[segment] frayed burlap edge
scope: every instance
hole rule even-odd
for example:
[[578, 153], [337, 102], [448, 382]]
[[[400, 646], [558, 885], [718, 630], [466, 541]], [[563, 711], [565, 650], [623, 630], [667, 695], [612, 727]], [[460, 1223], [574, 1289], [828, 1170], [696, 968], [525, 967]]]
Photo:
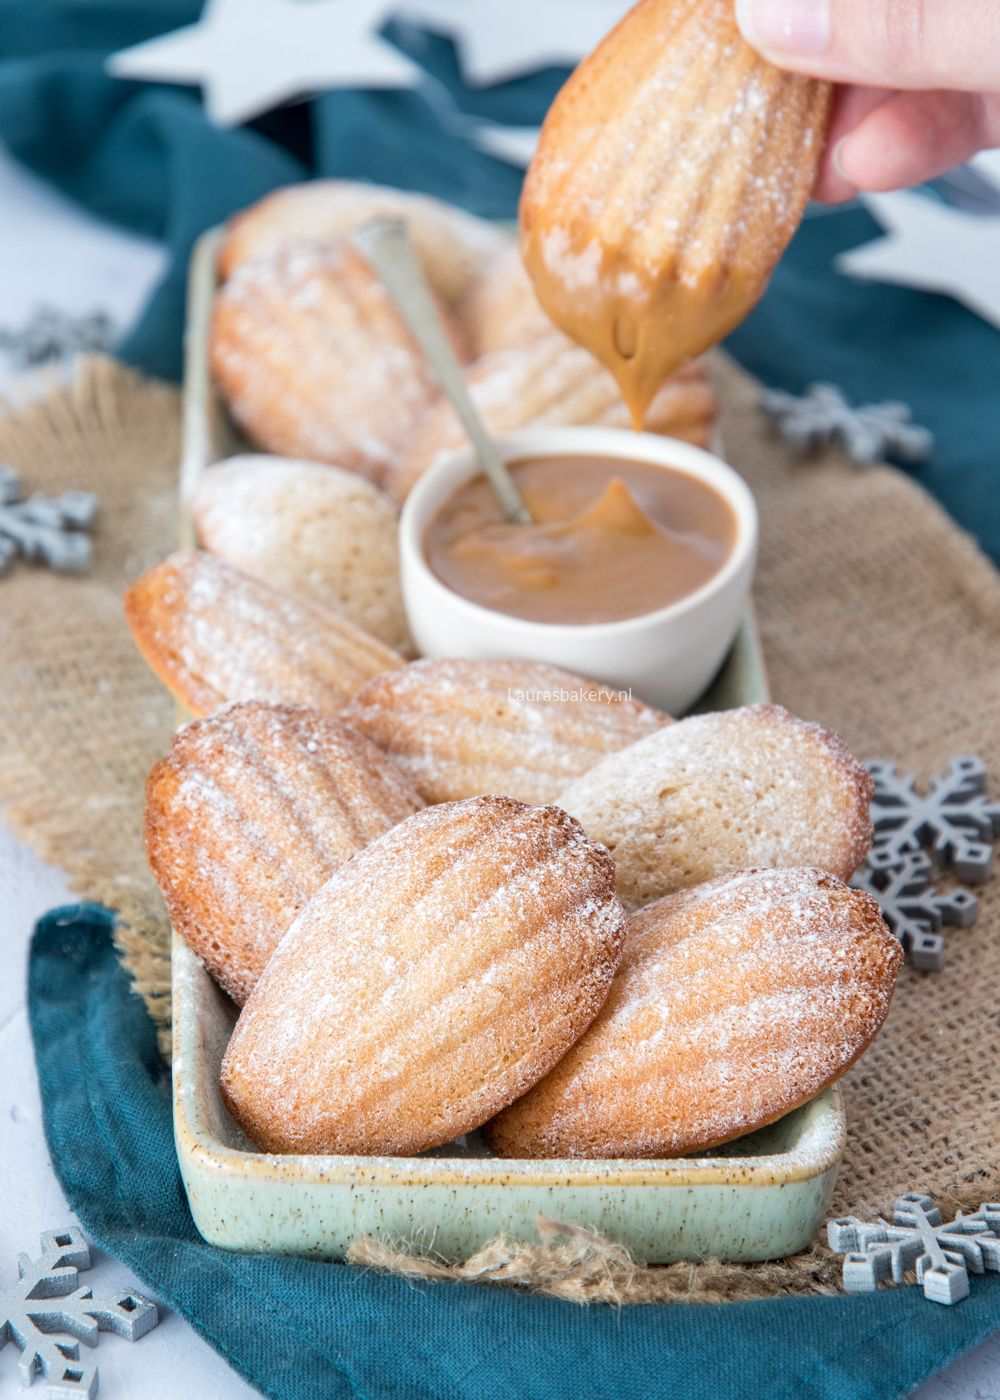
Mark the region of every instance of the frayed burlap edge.
[[46, 863], [61, 868], [71, 889], [83, 900], [107, 906], [115, 915], [113, 935], [117, 953], [129, 976], [134, 991], [142, 997], [157, 1030], [158, 1045], [165, 1058], [169, 1058], [171, 1038], [171, 930], [159, 893], [152, 885], [129, 890], [127, 876], [104, 874], [101, 853], [78, 842], [79, 833], [57, 807], [33, 798], [9, 795], [31, 790], [31, 770], [9, 754], [0, 754], [0, 820]]
[[[350, 1244], [346, 1261], [369, 1270], [403, 1277], [414, 1283], [453, 1282], [520, 1289], [582, 1305], [600, 1303], [615, 1306], [673, 1303], [712, 1304], [763, 1300], [784, 1294], [799, 1296], [832, 1296], [841, 1293], [843, 1259], [818, 1240], [807, 1250], [786, 1259], [748, 1264], [726, 1262], [711, 1258], [653, 1266], [636, 1259], [626, 1247], [598, 1233], [572, 1223], [539, 1216], [536, 1222], [538, 1243], [511, 1239], [500, 1232], [466, 1260], [448, 1260], [417, 1239], [402, 1240], [388, 1236], [363, 1236]], [[946, 1215], [977, 1210], [984, 1196], [943, 1192], [936, 1201]], [[907, 1274], [907, 1282], [915, 1282], [915, 1274]]]
[[[104, 356], [82, 358], [71, 380], [56, 371], [43, 372], [0, 400], [0, 459], [21, 471], [27, 489], [47, 494], [80, 486], [96, 491], [100, 505], [93, 569], [81, 578], [57, 578], [20, 563], [2, 583], [5, 661], [0, 693], [6, 732], [0, 754], [0, 799], [3, 822], [47, 863], [61, 867], [74, 894], [116, 910], [115, 942], [122, 961], [156, 1024], [160, 1049], [169, 1054], [170, 996], [170, 930], [158, 891], [147, 869], [136, 824], [144, 775], [166, 743], [173, 723], [173, 704], [135, 654], [121, 617], [120, 598], [129, 580], [172, 549], [177, 537], [176, 494], [179, 445], [179, 396], [173, 387], [147, 379]], [[96, 695], [106, 675], [113, 678], [106, 724], [126, 756], [106, 783], [99, 715], [87, 694]], [[51, 666], [50, 646], [65, 648], [65, 675]], [[85, 728], [73, 726], [73, 690], [87, 716]]]
[[395, 1274], [416, 1283], [445, 1281], [515, 1288], [583, 1305], [601, 1303], [613, 1306], [664, 1303], [714, 1303], [758, 1300], [790, 1291], [800, 1294], [836, 1294], [839, 1262], [828, 1250], [816, 1248], [791, 1260], [755, 1265], [729, 1264], [713, 1259], [654, 1267], [640, 1262], [622, 1245], [578, 1225], [542, 1218], [537, 1221], [538, 1243], [514, 1240], [500, 1233], [465, 1261], [449, 1261], [412, 1243], [368, 1236], [353, 1242], [348, 1251], [348, 1262], [374, 1271]]

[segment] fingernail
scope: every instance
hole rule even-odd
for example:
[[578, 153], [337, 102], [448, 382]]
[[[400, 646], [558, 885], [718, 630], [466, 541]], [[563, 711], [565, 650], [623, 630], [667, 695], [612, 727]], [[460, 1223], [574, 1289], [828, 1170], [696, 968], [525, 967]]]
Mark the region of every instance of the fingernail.
[[847, 137], [842, 137], [834, 146], [830, 156], [831, 162], [837, 174], [848, 183], [852, 183], [844, 167], [842, 157], [845, 144]]
[[848, 137], [843, 137], [834, 146], [830, 155], [830, 161], [834, 171], [846, 187], [833, 196], [838, 202], [843, 201], [856, 197], [859, 191], [857, 184], [846, 170], [843, 157]]
[[736, 0], [736, 16], [743, 34], [755, 47], [777, 54], [808, 56], [825, 53], [830, 44], [830, 0]]

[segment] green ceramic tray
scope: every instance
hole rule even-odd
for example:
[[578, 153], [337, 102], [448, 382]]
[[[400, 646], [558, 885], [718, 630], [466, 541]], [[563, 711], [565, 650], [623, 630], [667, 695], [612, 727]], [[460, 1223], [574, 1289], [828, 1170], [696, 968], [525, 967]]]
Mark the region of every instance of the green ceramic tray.
[[[227, 1248], [342, 1257], [352, 1240], [369, 1232], [431, 1242], [442, 1255], [465, 1256], [500, 1231], [531, 1239], [539, 1215], [598, 1229], [654, 1263], [710, 1255], [731, 1261], [782, 1257], [807, 1245], [827, 1209], [844, 1145], [845, 1124], [840, 1091], [836, 1086], [769, 1127], [704, 1157], [663, 1161], [503, 1161], [491, 1157], [476, 1135], [417, 1158], [282, 1156], [261, 1153], [246, 1139], [221, 1103], [218, 1069], [237, 1011], [178, 937], [173, 946], [174, 1094], [175, 1137], [183, 1177], [196, 1224], [206, 1239]], [[214, 394], [207, 370], [206, 342], [219, 231], [203, 236], [192, 262], [187, 347], [182, 495], [185, 501], [203, 469], [243, 446]], [[766, 675], [751, 615], [747, 615], [733, 650], [698, 709], [719, 709], [768, 699]]]

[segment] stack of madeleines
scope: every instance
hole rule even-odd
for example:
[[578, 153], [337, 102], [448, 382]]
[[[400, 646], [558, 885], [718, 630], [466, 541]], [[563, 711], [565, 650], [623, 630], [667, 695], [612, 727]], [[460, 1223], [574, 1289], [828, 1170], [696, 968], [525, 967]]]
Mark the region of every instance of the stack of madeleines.
[[[201, 548], [171, 555], [128, 589], [125, 612], [139, 651], [191, 716], [148, 778], [145, 829], [147, 853], [175, 928], [241, 1010], [221, 1070], [221, 1093], [236, 1121], [264, 1151], [412, 1155], [481, 1128], [496, 1153], [528, 1157], [661, 1157], [706, 1150], [778, 1119], [837, 1079], [875, 1037], [887, 1013], [902, 954], [872, 898], [845, 885], [870, 846], [870, 778], [834, 733], [769, 704], [678, 720], [589, 680], [523, 660], [413, 660], [398, 580], [396, 510], [415, 480], [461, 437], [386, 294], [343, 234], [371, 212], [405, 215], [480, 408], [494, 432], [536, 423], [625, 423], [612, 376], [547, 323], [507, 238], [438, 202], [331, 181], [272, 194], [232, 223], [223, 249], [211, 347], [214, 374], [235, 418], [266, 455], [236, 457], [206, 472], [190, 502]], [[697, 365], [668, 382], [651, 409], [654, 429], [705, 442], [716, 406]]]
[[[262, 453], [237, 456], [203, 474], [189, 503], [202, 548], [243, 573], [321, 605], [406, 657], [413, 655], [398, 582], [398, 512], [413, 485], [432, 464], [464, 443], [461, 426], [376, 274], [348, 238], [351, 229], [376, 213], [405, 217], [478, 409], [495, 435], [539, 425], [629, 425], [613, 375], [552, 325], [536, 301], [513, 236], [440, 201], [332, 179], [279, 190], [231, 221], [222, 244], [209, 350], [214, 381], [236, 425]], [[702, 364], [688, 365], [666, 384], [650, 408], [647, 430], [707, 446], [714, 433], [718, 405]]]
[[[230, 224], [219, 258], [220, 281], [210, 331], [210, 359], [215, 382], [234, 419], [249, 440], [271, 454], [323, 463], [361, 474], [400, 504], [416, 480], [441, 455], [463, 444], [459, 422], [439, 391], [406, 325], [373, 270], [347, 237], [351, 229], [373, 213], [394, 213], [406, 218], [453, 347], [467, 366], [467, 385], [488, 427], [496, 435], [540, 424], [628, 426], [629, 418], [611, 374], [553, 326], [536, 300], [513, 236], [435, 200], [337, 181], [320, 181], [275, 192]], [[717, 406], [702, 365], [683, 368], [662, 390], [651, 406], [645, 428], [705, 446], [712, 436]]]
[[870, 778], [834, 733], [769, 704], [677, 720], [580, 677], [535, 662], [410, 660], [318, 602], [260, 581], [200, 550], [172, 556], [129, 589], [125, 608], [138, 648], [195, 720], [181, 728], [147, 781], [146, 848], [174, 926], [241, 1010], [221, 1071], [223, 1099], [245, 1132], [266, 1151], [412, 1155], [480, 1128], [503, 1156], [667, 1157], [706, 1149], [774, 1121], [839, 1077], [880, 1029], [902, 956], [871, 897], [844, 884], [870, 846]]

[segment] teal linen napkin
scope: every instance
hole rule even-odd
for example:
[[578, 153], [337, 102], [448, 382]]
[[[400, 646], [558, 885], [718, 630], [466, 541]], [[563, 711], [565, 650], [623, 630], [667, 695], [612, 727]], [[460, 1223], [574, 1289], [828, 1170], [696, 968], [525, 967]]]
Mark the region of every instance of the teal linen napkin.
[[[109, 52], [197, 18], [198, 0], [30, 0], [0, 0], [0, 137], [16, 155], [100, 216], [166, 241], [170, 255], [168, 272], [121, 351], [137, 366], [168, 377], [179, 375], [186, 266], [197, 233], [278, 185], [313, 175], [352, 177], [428, 191], [488, 217], [514, 217], [522, 173], [476, 148], [470, 118], [528, 126], [539, 122], [566, 72], [552, 68], [483, 90], [464, 87], [450, 41], [397, 23], [387, 33], [428, 75], [418, 91], [382, 92], [337, 91], [269, 115], [246, 127], [224, 131], [210, 125], [195, 89], [134, 84], [107, 77], [102, 66]], [[797, 391], [815, 379], [833, 379], [855, 403], [901, 397], [937, 436], [934, 460], [914, 474], [996, 560], [1000, 560], [1000, 461], [996, 448], [1000, 390], [1000, 333], [947, 297], [886, 286], [853, 282], [832, 270], [833, 255], [881, 233], [865, 209], [855, 207], [807, 218], [758, 309], [728, 342], [737, 357], [767, 383]]]
[[913, 1286], [852, 1298], [799, 1298], [729, 1305], [581, 1306], [482, 1285], [408, 1282], [337, 1264], [221, 1251], [200, 1240], [188, 1209], [173, 1146], [168, 1074], [158, 1053], [152, 1024], [114, 955], [110, 912], [85, 905], [54, 910], [35, 929], [29, 962], [29, 1007], [49, 1151], [63, 1190], [92, 1240], [129, 1265], [166, 1304], [180, 1311], [245, 1379], [276, 1400], [495, 1400], [506, 1395], [523, 1400], [746, 1400], [891, 1400], [1000, 1326], [1000, 1277], [973, 1278], [971, 1297], [953, 1309], [930, 1303]]

